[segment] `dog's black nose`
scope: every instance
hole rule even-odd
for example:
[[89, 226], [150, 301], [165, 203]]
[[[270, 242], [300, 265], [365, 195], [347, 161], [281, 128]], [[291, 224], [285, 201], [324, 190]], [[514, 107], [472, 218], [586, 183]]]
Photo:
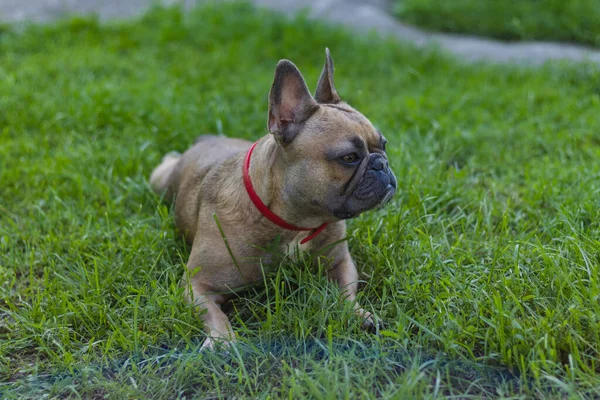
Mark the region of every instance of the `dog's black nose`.
[[371, 168], [377, 171], [385, 170], [383, 169], [387, 168], [387, 160], [382, 156], [377, 156], [379, 157], [374, 157], [374, 158], [371, 163]]

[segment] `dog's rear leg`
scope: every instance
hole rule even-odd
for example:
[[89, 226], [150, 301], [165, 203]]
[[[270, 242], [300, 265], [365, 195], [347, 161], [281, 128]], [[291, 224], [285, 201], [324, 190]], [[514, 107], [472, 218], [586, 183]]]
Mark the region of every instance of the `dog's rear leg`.
[[173, 170], [182, 155], [176, 152], [171, 152], [164, 156], [162, 162], [155, 168], [150, 177], [150, 185], [155, 193], [161, 195], [166, 192], [165, 197], [166, 201], [170, 201], [172, 196], [171, 190], [168, 190], [170, 185], [170, 177]]

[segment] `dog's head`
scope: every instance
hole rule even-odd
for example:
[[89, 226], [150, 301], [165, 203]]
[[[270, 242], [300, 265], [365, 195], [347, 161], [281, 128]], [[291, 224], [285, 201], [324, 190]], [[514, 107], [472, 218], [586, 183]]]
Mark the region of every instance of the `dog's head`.
[[341, 219], [352, 218], [367, 210], [383, 205], [391, 199], [396, 190], [397, 180], [389, 167], [385, 148], [386, 140], [366, 117], [341, 100], [335, 88], [333, 78], [334, 64], [327, 48], [325, 65], [318, 82], [315, 97], [311, 95], [303, 77], [295, 65], [287, 60], [280, 61], [276, 67], [274, 80], [269, 96], [268, 128], [281, 148], [283, 156], [283, 194], [285, 202], [313, 212]]

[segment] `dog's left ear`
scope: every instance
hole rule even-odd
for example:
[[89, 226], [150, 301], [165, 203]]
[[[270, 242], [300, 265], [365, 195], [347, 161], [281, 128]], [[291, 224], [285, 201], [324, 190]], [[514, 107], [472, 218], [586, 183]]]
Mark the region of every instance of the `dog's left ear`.
[[328, 48], [326, 48], [326, 58], [324, 66], [318, 82], [315, 97], [318, 103], [329, 104], [334, 104], [340, 102], [341, 100], [335, 88], [333, 79], [334, 69], [334, 64]]

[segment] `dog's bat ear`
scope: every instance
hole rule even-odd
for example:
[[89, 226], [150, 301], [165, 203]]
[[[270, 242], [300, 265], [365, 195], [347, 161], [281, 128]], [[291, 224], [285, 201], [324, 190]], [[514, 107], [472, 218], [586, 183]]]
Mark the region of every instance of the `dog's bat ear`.
[[329, 104], [334, 104], [340, 102], [341, 100], [335, 88], [333, 79], [334, 71], [334, 63], [328, 48], [326, 48], [326, 58], [324, 66], [318, 82], [316, 91], [315, 98], [318, 103]]
[[269, 95], [268, 129], [273, 134], [280, 145], [285, 145], [291, 142], [299, 131], [302, 123], [311, 116], [318, 107], [317, 103], [310, 93], [305, 81], [297, 67], [291, 61], [285, 60], [281, 60], [277, 65], [273, 83]]

